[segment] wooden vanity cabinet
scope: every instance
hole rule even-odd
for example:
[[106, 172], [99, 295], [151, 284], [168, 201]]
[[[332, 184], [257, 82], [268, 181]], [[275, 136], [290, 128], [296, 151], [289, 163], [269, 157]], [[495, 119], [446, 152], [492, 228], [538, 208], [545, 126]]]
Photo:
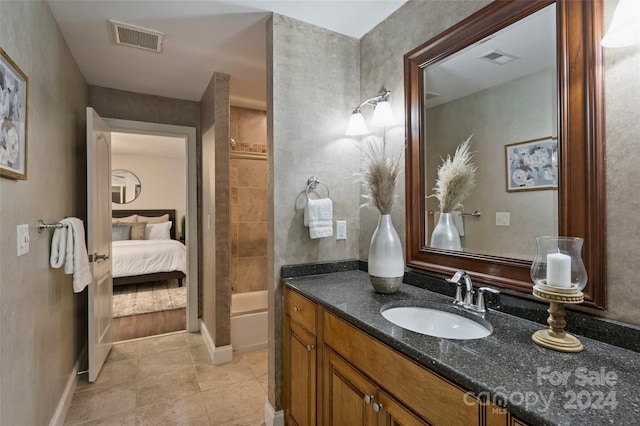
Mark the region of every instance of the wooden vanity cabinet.
[[323, 350], [324, 369], [323, 367], [324, 380], [323, 393], [324, 423], [336, 426], [395, 425], [429, 425], [416, 416], [408, 409], [385, 392], [355, 368], [326, 346]]
[[285, 418], [287, 424], [292, 425], [308, 426], [316, 424], [317, 404], [317, 365], [318, 355], [316, 329], [317, 331], [317, 305], [294, 292], [285, 289], [284, 296], [285, 315], [284, 334], [284, 384]]
[[293, 291], [285, 286], [284, 293], [285, 308], [284, 341], [284, 383], [285, 419], [287, 425], [316, 425], [350, 426], [369, 425], [392, 426], [398, 425], [526, 426], [503, 409], [489, 403], [483, 404], [460, 387], [417, 363]]

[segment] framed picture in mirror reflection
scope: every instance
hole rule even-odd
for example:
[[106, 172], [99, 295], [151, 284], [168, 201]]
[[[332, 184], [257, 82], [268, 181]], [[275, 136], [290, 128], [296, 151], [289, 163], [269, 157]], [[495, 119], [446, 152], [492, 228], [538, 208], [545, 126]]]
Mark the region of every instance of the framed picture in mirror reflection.
[[547, 137], [509, 144], [505, 146], [506, 170], [506, 192], [558, 189], [558, 145], [556, 137], [549, 136]]

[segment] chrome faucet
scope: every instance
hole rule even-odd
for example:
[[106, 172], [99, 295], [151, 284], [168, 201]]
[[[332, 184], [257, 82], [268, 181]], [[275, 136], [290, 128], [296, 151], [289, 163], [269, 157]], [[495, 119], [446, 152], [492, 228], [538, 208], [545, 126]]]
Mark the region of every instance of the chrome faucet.
[[448, 282], [457, 285], [455, 298], [454, 300], [454, 304], [459, 305], [463, 305], [464, 303], [462, 292], [462, 283], [459, 281], [466, 275], [467, 275], [465, 271], [460, 270], [455, 273], [453, 277], [445, 280]]
[[466, 308], [472, 308], [473, 306], [473, 297], [474, 293], [473, 284], [471, 279], [469, 275], [465, 272], [463, 275], [464, 283], [465, 281], [466, 290], [465, 297], [463, 305]]
[[[478, 289], [478, 294], [474, 304], [474, 296], [475, 292], [471, 278], [467, 272], [460, 270], [458, 270], [451, 279], [446, 279], [447, 282], [457, 285], [455, 298], [453, 303], [475, 312], [484, 313], [486, 312], [486, 306], [484, 296], [485, 292], [496, 294], [500, 293], [499, 291], [488, 287], [482, 287]], [[465, 287], [464, 289], [465, 293], [463, 297], [463, 281]]]

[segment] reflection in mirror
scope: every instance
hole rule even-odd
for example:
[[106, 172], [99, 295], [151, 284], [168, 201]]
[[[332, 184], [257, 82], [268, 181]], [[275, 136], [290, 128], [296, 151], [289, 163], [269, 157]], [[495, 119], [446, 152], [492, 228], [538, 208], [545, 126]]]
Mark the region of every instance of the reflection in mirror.
[[[406, 155], [406, 203], [407, 213], [406, 252], [407, 266], [446, 276], [460, 269], [467, 271], [474, 281], [531, 294], [531, 256], [535, 251], [530, 238], [524, 234], [504, 248], [498, 248], [503, 238], [544, 216], [533, 233], [578, 237], [584, 240], [582, 255], [589, 279], [584, 291], [585, 305], [604, 309], [606, 298], [606, 214], [606, 181], [604, 171], [604, 118], [602, 53], [600, 42], [602, 35], [602, 1], [545, 0], [495, 1], [405, 54], [405, 83], [407, 148]], [[477, 92], [471, 91], [447, 101], [448, 92], [426, 81], [425, 69], [439, 63], [453, 62], [461, 49], [481, 43], [482, 48], [467, 68], [479, 75], [481, 60], [474, 59], [495, 49], [521, 57], [505, 65], [494, 66], [492, 76], [501, 68], [524, 62], [525, 56], [491, 44], [496, 33], [550, 6], [555, 5], [556, 80], [549, 79], [543, 67], [515, 76], [505, 84], [514, 86], [532, 73], [544, 91], [557, 94], [546, 111], [537, 105], [541, 102], [530, 91], [511, 95], [506, 101], [496, 93], [508, 88], [496, 83]], [[428, 242], [433, 221], [430, 217], [427, 196], [432, 193], [434, 166], [442, 155], [453, 154], [452, 149], [472, 134], [478, 170], [494, 168], [499, 171], [482, 170], [488, 177], [474, 200], [470, 197], [464, 201], [464, 213], [481, 212], [481, 219], [476, 222], [469, 216], [464, 217], [465, 251], [453, 251], [430, 247]], [[437, 111], [481, 96], [488, 97], [480, 109], [454, 111], [450, 117], [434, 115]], [[551, 179], [539, 180], [525, 166], [531, 166], [531, 159]], [[428, 153], [432, 141], [437, 139], [451, 145], [442, 152]], [[480, 240], [490, 240], [491, 247], [470, 240], [482, 229], [490, 229]], [[553, 29], [537, 30], [529, 39], [544, 38]], [[445, 127], [452, 132], [451, 140], [439, 135]], [[529, 118], [517, 121], [512, 116], [515, 111]], [[553, 183], [554, 161], [557, 161], [557, 184]], [[495, 226], [496, 219], [506, 222], [511, 226]], [[487, 148], [492, 140], [497, 140], [499, 148]], [[461, 87], [468, 86], [466, 81], [453, 83]], [[501, 60], [500, 55], [493, 54], [488, 59]], [[497, 111], [498, 115], [486, 116], [486, 111]], [[507, 163], [506, 152], [515, 160]], [[488, 198], [485, 208], [478, 205]], [[487, 224], [478, 229], [474, 225]], [[494, 193], [504, 198], [493, 198]]]
[[552, 4], [471, 45], [424, 68], [425, 181], [425, 242], [428, 247], [439, 213], [438, 201], [432, 195], [437, 176], [437, 170], [443, 159], [453, 155], [458, 145], [471, 135], [473, 162], [477, 167], [476, 186], [464, 203], [464, 213], [480, 212], [482, 216], [454, 215], [464, 252], [531, 260], [535, 251], [535, 235], [558, 235], [557, 106], [556, 25], [556, 5]]
[[119, 204], [126, 204], [131, 202], [140, 196], [141, 190], [141, 184], [137, 176], [131, 172], [126, 170], [113, 170], [111, 176], [111, 182], [112, 202]]

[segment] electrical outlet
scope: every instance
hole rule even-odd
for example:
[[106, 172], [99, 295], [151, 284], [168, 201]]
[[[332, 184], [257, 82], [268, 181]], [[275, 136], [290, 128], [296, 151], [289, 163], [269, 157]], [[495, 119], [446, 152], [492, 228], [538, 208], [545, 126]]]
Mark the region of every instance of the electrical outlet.
[[510, 213], [508, 212], [496, 212], [496, 218], [495, 222], [497, 227], [498, 226], [509, 227], [510, 225]]
[[346, 240], [347, 238], [347, 222], [344, 220], [337, 220], [336, 223], [336, 240]]
[[20, 256], [29, 253], [29, 244], [30, 240], [29, 233], [29, 224], [23, 224], [21, 225], [17, 225], [17, 256]]

